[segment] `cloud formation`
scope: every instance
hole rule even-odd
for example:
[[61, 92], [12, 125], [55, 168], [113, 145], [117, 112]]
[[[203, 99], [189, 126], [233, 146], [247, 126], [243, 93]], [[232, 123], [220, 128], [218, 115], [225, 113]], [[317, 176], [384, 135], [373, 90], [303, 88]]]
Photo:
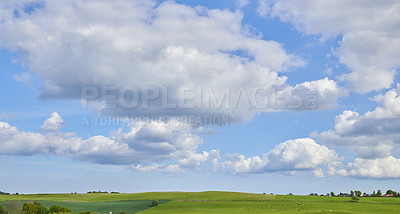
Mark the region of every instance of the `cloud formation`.
[[396, 149], [400, 140], [400, 128], [399, 124], [400, 118], [400, 84], [397, 87], [388, 91], [384, 94], [375, 96], [373, 100], [377, 102], [378, 106], [373, 110], [369, 111], [362, 115], [356, 111], [346, 110], [340, 115], [336, 116], [335, 120], [334, 129], [320, 133], [313, 133], [312, 136], [316, 138], [320, 142], [325, 145], [335, 148], [349, 148], [354, 151], [355, 155], [354, 161], [347, 164], [339, 164], [332, 168], [332, 174], [336, 174], [344, 176], [382, 178], [390, 178], [399, 177], [398, 162], [396, 155]]
[[[203, 140], [191, 132], [191, 127], [184, 123], [172, 122], [168, 123], [156, 121], [147, 122], [139, 122], [129, 128], [128, 133], [121, 130], [113, 132], [108, 136], [98, 135], [83, 139], [72, 133], [64, 133], [55, 129], [63, 119], [55, 112], [44, 122], [46, 129], [42, 128], [43, 133], [23, 132], [5, 122], [0, 122], [0, 155], [33, 155], [44, 154], [69, 157], [82, 161], [86, 161], [99, 164], [124, 165], [135, 171], [143, 172], [180, 173], [190, 170], [202, 170], [240, 175], [256, 173], [277, 173], [281, 172], [290, 173], [305, 171], [313, 172], [319, 171], [330, 162], [339, 160], [337, 154], [326, 147], [318, 144], [313, 140], [308, 138], [291, 140], [279, 144], [273, 149], [265, 153], [262, 157], [256, 156], [248, 158], [240, 154], [227, 154], [225, 158], [221, 158], [220, 151], [216, 150], [198, 152], [198, 147]], [[175, 126], [170, 124], [180, 124]]]
[[322, 35], [323, 39], [341, 36], [341, 40], [338, 47], [333, 52], [339, 59], [341, 63], [345, 64], [352, 72], [342, 75], [341, 79], [346, 81], [349, 89], [357, 92], [364, 93], [373, 90], [377, 90], [385, 88], [390, 88], [393, 84], [395, 75], [400, 65], [399, 57], [400, 49], [400, 36], [398, 27], [400, 24], [400, 2], [393, 0], [376, 1], [370, 0], [357, 0], [353, 1], [339, 0], [329, 0], [325, 1], [311, 0], [260, 0], [258, 12], [263, 16], [269, 15], [273, 17], [279, 17], [282, 21], [292, 23], [299, 31], [307, 34]]
[[129, 132], [115, 131], [108, 137], [100, 135], [92, 136], [87, 139], [83, 139], [72, 133], [55, 132], [62, 118], [57, 113], [53, 113], [49, 119], [47, 119], [42, 127], [43, 133], [23, 132], [5, 122], [0, 122], [0, 155], [27, 155], [46, 154], [71, 157], [83, 161], [101, 164], [127, 165], [134, 164], [145, 164], [167, 160], [171, 160], [184, 158], [193, 153], [202, 141], [202, 139], [196, 135], [190, 133], [191, 127], [182, 123], [178, 126], [173, 126], [157, 121], [153, 121], [150, 123], [137, 123], [130, 128]]
[[[244, 122], [250, 120], [256, 113], [272, 110], [270, 105], [255, 107], [259, 102], [268, 104], [275, 95], [275, 88], [287, 90], [293, 89], [286, 84], [287, 77], [281, 72], [304, 65], [303, 61], [297, 56], [286, 51], [279, 42], [262, 40], [259, 36], [252, 33], [242, 23], [243, 16], [242, 12], [200, 7], [192, 7], [169, 1], [159, 3], [147, 0], [131, 1], [122, 0], [106, 1], [58, 0], [60, 1], [41, 1], [37, 3], [4, 1], [0, 5], [2, 12], [0, 18], [1, 41], [4, 47], [18, 55], [19, 61], [29, 66], [29, 69], [40, 77], [42, 81], [40, 97], [44, 99], [82, 99], [82, 88], [93, 87], [100, 90], [90, 107], [103, 114], [126, 116], [139, 115], [220, 115], [229, 116], [232, 122]], [[166, 107], [162, 103], [185, 103], [184, 97], [195, 96], [198, 88], [203, 89], [208, 96], [200, 98], [201, 104], [215, 98], [220, 101], [228, 88], [233, 101], [240, 99], [232, 106], [220, 105], [200, 106], [196, 104], [194, 108]], [[314, 90], [318, 97], [317, 101], [322, 108], [334, 106], [340, 89], [330, 80], [329, 87], [320, 88], [312, 83], [303, 83], [307, 90]], [[125, 102], [131, 103], [136, 97], [141, 104], [150, 99], [145, 107], [132, 109], [124, 106]], [[257, 97], [257, 102], [252, 102], [249, 107], [248, 102], [242, 95], [244, 90], [249, 98]], [[151, 94], [148, 89], [155, 89], [167, 89], [158, 94]], [[298, 109], [284, 109], [287, 110], [309, 110], [299, 105]], [[139, 89], [125, 93], [118, 93], [126, 89]], [[105, 98], [116, 95], [117, 101]], [[242, 6], [247, 2], [240, 0]], [[260, 88], [263, 93], [256, 93]], [[294, 101], [289, 99], [286, 104]], [[122, 99], [124, 103], [116, 102]], [[108, 90], [114, 89], [110, 94]]]

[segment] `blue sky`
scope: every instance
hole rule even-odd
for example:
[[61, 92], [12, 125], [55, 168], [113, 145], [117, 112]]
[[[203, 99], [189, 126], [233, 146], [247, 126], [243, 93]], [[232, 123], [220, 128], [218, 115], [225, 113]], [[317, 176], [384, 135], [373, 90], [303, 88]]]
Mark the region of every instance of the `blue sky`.
[[[400, 5], [395, 1], [376, 3], [355, 0], [350, 2], [338, 0], [320, 1], [269, 0], [209, 1], [78, 1], [25, 1], [5, 1], [0, 4], [0, 66], [1, 70], [0, 141], [0, 190], [19, 193], [58, 192], [82, 192], [101, 190], [126, 192], [227, 190], [232, 191], [307, 194], [311, 193], [344, 192], [356, 189], [369, 193], [376, 189], [395, 189], [400, 177], [399, 135], [400, 127], [400, 88], [398, 81], [400, 38], [398, 30]], [[225, 118], [229, 123], [222, 126], [216, 120], [193, 123], [187, 119], [208, 118]], [[213, 104], [212, 98], [222, 100]], [[137, 102], [135, 107], [127, 105]]]

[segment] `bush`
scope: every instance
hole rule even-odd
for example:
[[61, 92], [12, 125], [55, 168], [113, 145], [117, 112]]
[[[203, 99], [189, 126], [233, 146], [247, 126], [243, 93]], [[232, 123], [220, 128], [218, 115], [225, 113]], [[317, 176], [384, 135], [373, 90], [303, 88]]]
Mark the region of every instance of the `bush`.
[[34, 202], [34, 204], [37, 208], [37, 214], [47, 214], [48, 212], [47, 208], [42, 205], [42, 204], [38, 202]]
[[50, 207], [49, 213], [71, 213], [73, 214], [72, 210], [68, 208], [59, 206], [58, 205], [54, 205]]
[[23, 209], [22, 209], [25, 214], [37, 214], [38, 210], [37, 206], [31, 203], [26, 203], [23, 205]]
[[359, 197], [355, 195], [351, 197], [352, 202], [357, 202], [359, 199]]
[[90, 211], [79, 211], [81, 212], [77, 212], [77, 214], [98, 214], [98, 213]]
[[122, 211], [122, 212], [119, 213], [121, 214], [127, 214], [127, 212], [126, 211]]
[[159, 201], [155, 199], [155, 200], [152, 201], [152, 206], [158, 206], [159, 202]]

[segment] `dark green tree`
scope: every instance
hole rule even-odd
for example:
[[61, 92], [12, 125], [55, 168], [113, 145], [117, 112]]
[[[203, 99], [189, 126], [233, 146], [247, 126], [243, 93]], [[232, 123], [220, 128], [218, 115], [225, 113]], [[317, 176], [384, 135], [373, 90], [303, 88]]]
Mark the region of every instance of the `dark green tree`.
[[374, 190], [372, 194], [373, 197], [376, 197], [376, 191]]
[[359, 197], [362, 195], [362, 192], [357, 190], [357, 191], [354, 192], [355, 195]]
[[392, 194], [393, 196], [397, 196], [397, 192], [396, 192], [392, 190], [387, 190], [386, 194]]
[[158, 206], [159, 202], [157, 199], [154, 199], [152, 202], [152, 206]]
[[330, 196], [334, 197], [335, 195], [336, 194], [332, 191], [330, 194]]
[[376, 194], [377, 197], [381, 197], [382, 195], [382, 194], [381, 190], [378, 190]]
[[350, 196], [354, 196], [354, 191], [351, 190], [350, 192]]

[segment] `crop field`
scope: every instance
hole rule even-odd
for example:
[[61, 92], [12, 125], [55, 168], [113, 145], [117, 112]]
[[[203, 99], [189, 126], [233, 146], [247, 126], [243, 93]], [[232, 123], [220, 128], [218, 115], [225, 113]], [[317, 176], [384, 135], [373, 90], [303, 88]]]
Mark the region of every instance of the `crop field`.
[[[351, 202], [351, 198], [345, 197], [311, 196], [294, 196], [244, 193], [226, 192], [160, 192], [125, 194], [43, 194], [21, 195], [0, 195], [0, 204], [17, 203], [21, 204], [27, 201], [39, 201], [45, 206], [57, 205], [67, 207], [71, 209], [75, 212], [82, 211], [90, 211], [102, 213], [107, 213], [111, 211], [119, 214], [121, 211], [125, 211], [129, 214], [134, 213], [141, 213], [145, 214], [156, 213], [227, 213], [231, 214], [238, 213], [350, 213], [400, 213], [400, 198], [368, 197], [361, 197], [358, 202]], [[161, 203], [157, 206], [151, 208], [151, 203], [153, 199], [156, 199]]]

